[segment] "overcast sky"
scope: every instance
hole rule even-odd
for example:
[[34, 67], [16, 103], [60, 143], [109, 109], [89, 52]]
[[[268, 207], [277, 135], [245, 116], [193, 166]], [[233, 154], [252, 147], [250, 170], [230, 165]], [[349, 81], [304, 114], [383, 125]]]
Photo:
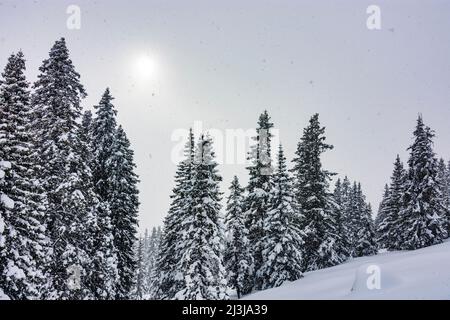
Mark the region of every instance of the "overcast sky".
[[[436, 131], [435, 151], [446, 159], [450, 159], [450, 1], [375, 1], [337, 1], [333, 0], [289, 1], [191, 1], [124, 1], [0, 0], [0, 66], [2, 70], [10, 53], [22, 48], [28, 61], [27, 77], [31, 82], [36, 79], [38, 68], [56, 39], [66, 37], [74, 64], [89, 95], [82, 104], [88, 109], [97, 104], [105, 88], [110, 86], [119, 113], [118, 120], [126, 129], [136, 154], [142, 203], [140, 210], [141, 229], [161, 224], [169, 205], [169, 199], [176, 164], [171, 161], [172, 150], [178, 144], [170, 139], [176, 129], [193, 127], [195, 121], [202, 121], [204, 129], [248, 129], [255, 126], [259, 114], [266, 108], [279, 131], [287, 156], [291, 159], [303, 129], [312, 114], [318, 112], [329, 142], [336, 147], [322, 158], [326, 168], [361, 182], [370, 202], [378, 208], [384, 184], [388, 181], [396, 153], [406, 161], [417, 114], [422, 113], [426, 123]], [[223, 191], [227, 191], [232, 175], [237, 174], [245, 183], [247, 175], [244, 165], [220, 165], [224, 180]], [[381, 10], [381, 30], [369, 30], [366, 25], [368, 5], [377, 4]], [[68, 30], [66, 8], [73, 4], [81, 8], [81, 29]]]

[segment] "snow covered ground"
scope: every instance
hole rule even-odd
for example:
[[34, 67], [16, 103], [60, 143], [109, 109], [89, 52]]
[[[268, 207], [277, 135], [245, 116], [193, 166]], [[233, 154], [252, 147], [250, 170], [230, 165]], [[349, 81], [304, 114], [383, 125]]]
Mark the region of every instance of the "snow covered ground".
[[[306, 273], [302, 279], [289, 283], [277, 288], [257, 292], [245, 297], [245, 299], [265, 300], [288, 299], [450, 299], [450, 240], [442, 244], [414, 251], [381, 253], [375, 256], [354, 259], [338, 266], [317, 271]], [[375, 289], [379, 278], [379, 289]], [[369, 286], [374, 289], [369, 289], [367, 283], [369, 279]]]

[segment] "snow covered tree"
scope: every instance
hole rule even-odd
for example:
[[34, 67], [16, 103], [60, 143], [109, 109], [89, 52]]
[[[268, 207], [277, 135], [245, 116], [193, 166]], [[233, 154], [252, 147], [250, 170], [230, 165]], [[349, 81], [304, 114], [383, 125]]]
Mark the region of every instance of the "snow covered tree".
[[175, 298], [182, 300], [206, 300], [228, 299], [226, 274], [223, 264], [223, 253], [224, 249], [223, 228], [220, 216], [221, 202], [221, 194], [219, 190], [219, 183], [221, 179], [217, 171], [217, 165], [212, 147], [212, 141], [210, 137], [202, 135], [196, 148], [191, 194], [192, 200], [192, 212], [181, 223], [182, 229], [180, 243], [182, 255], [179, 267], [185, 282], [185, 287], [176, 294]]
[[90, 209], [83, 179], [88, 166], [82, 159], [79, 137], [79, 119], [81, 115], [81, 99], [87, 95], [79, 81], [80, 76], [75, 70], [69, 55], [64, 38], [55, 42], [50, 52], [49, 58], [45, 60], [39, 70], [38, 80], [34, 85], [35, 91], [32, 97], [32, 102], [35, 120], [34, 126], [38, 140], [39, 152], [39, 168], [40, 180], [47, 196], [47, 208], [46, 212], [48, 231], [53, 249], [52, 261], [47, 267], [47, 271], [52, 281], [52, 288], [47, 294], [47, 298], [68, 299], [85, 299], [89, 294], [88, 289], [77, 281], [86, 277], [89, 261], [86, 251], [86, 220]]
[[239, 299], [243, 293], [247, 293], [245, 289], [251, 283], [250, 278], [253, 277], [253, 269], [252, 254], [248, 237], [248, 231], [245, 225], [245, 218], [243, 208], [244, 194], [244, 190], [240, 185], [237, 177], [235, 175], [229, 189], [230, 193], [227, 202], [227, 214], [225, 219], [226, 233], [225, 267], [228, 273], [228, 282], [230, 287], [236, 290], [237, 295]]
[[[150, 236], [146, 235], [145, 257], [145, 265], [146, 271], [145, 275], [146, 289], [146, 299], [155, 299], [155, 282], [157, 281], [156, 264], [159, 253], [160, 243], [160, 228], [153, 227], [152, 231]], [[147, 235], [147, 229], [146, 232]]]
[[[247, 188], [247, 195], [244, 204], [246, 219], [246, 226], [249, 231], [250, 246], [252, 247], [254, 264], [253, 270], [256, 272], [261, 266], [263, 261], [262, 250], [262, 239], [264, 235], [263, 221], [268, 210], [268, 204], [270, 192], [272, 188], [272, 180], [271, 176], [273, 171], [271, 163], [271, 142], [272, 134], [270, 130], [274, 127], [266, 110], [259, 117], [256, 137], [254, 137], [255, 143], [250, 152], [249, 159], [252, 162], [248, 168], [249, 174], [249, 180]], [[263, 279], [259, 279], [255, 273], [255, 283], [249, 286], [257, 289], [261, 289]], [[252, 290], [248, 287], [245, 291]]]
[[117, 128], [116, 119], [117, 112], [112, 102], [114, 99], [110, 93], [109, 87], [107, 88], [104, 93], [99, 104], [94, 107], [96, 111], [96, 115], [92, 125], [92, 143], [95, 147], [94, 152], [93, 174], [96, 193], [100, 196], [102, 200], [107, 202], [110, 201], [111, 194], [110, 191], [112, 187], [108, 185], [111, 175], [113, 174], [112, 169], [110, 166], [113, 155]]
[[394, 168], [389, 189], [383, 200], [382, 204], [380, 206], [380, 212], [382, 216], [380, 216], [377, 226], [378, 242], [380, 246], [389, 250], [398, 250], [400, 247], [403, 240], [401, 231], [399, 228], [399, 214], [403, 205], [402, 200], [405, 190], [405, 170], [399, 156], [397, 156], [394, 164]]
[[81, 153], [83, 162], [90, 166], [83, 171], [84, 188], [89, 205], [86, 222], [87, 237], [88, 241], [85, 241], [85, 248], [90, 260], [90, 267], [84, 280], [92, 294], [92, 298], [99, 300], [107, 300], [114, 299], [117, 279], [117, 253], [114, 244], [113, 233], [111, 219], [111, 213], [108, 202], [104, 201], [100, 197], [95, 191], [93, 174], [94, 160], [94, 148], [92, 136], [93, 130], [93, 124], [92, 114], [89, 110], [83, 114], [82, 123], [79, 134]]
[[444, 224], [443, 224], [445, 231], [445, 237], [450, 237], [450, 171], [445, 162], [442, 158], [439, 161], [437, 179], [439, 183], [441, 195], [441, 201], [443, 208], [443, 212]]
[[388, 184], [385, 184], [382, 199], [380, 203], [378, 211], [375, 220], [375, 226], [377, 233], [377, 241], [380, 247], [382, 248], [386, 247], [384, 245], [379, 238], [381, 236], [378, 232], [381, 221], [383, 221], [386, 215], [385, 205], [387, 200], [389, 196], [389, 188]]
[[338, 237], [336, 238], [337, 252], [342, 262], [346, 260], [350, 257], [350, 243], [348, 237], [348, 230], [346, 222], [347, 203], [348, 191], [348, 185], [344, 187], [340, 179], [338, 179], [335, 185], [333, 196], [334, 202], [333, 213], [334, 221], [336, 222], [337, 232]]
[[109, 187], [109, 199], [108, 201], [111, 212], [111, 220], [114, 245], [117, 251], [117, 259], [118, 280], [116, 286], [116, 299], [129, 299], [131, 295], [136, 267], [137, 267], [133, 249], [134, 244], [137, 240], [137, 232], [138, 222], [137, 218], [139, 203], [137, 185], [139, 181], [135, 172], [134, 153], [130, 147], [130, 143], [122, 127], [119, 126], [115, 136], [112, 155], [110, 159], [110, 173], [107, 183]]
[[370, 204], [366, 203], [366, 199], [362, 191], [361, 184], [354, 182], [350, 192], [349, 211], [352, 218], [349, 221], [349, 233], [352, 240], [351, 247], [351, 257], [359, 257], [376, 254], [378, 249], [376, 241], [375, 226], [372, 217], [372, 212]]
[[[2, 257], [6, 255], [2, 252], [6, 250], [6, 237], [8, 232], [6, 229], [6, 222], [7, 210], [14, 209], [14, 203], [12, 199], [7, 195], [3, 189], [5, 183], [5, 179], [6, 171], [11, 168], [11, 164], [8, 162], [0, 159], [0, 265], [5, 265], [6, 260]], [[0, 285], [0, 300], [10, 300], [10, 297], [5, 294], [2, 287], [7, 285], [2, 275]], [[3, 267], [0, 270], [3, 276], [4, 272], [2, 269], [7, 269]], [[4, 139], [1, 135], [0, 139]]]
[[372, 217], [372, 212], [371, 205], [365, 201], [365, 197], [362, 192], [361, 184], [359, 182], [354, 190], [354, 194], [356, 198], [357, 206], [357, 211], [353, 213], [358, 216], [358, 226], [356, 234], [357, 242], [356, 240], [354, 251], [354, 257], [368, 256], [377, 254], [378, 250], [376, 239], [375, 228], [374, 223]]
[[136, 260], [137, 264], [136, 271], [136, 279], [134, 285], [135, 286], [134, 293], [134, 298], [138, 300], [143, 300], [146, 293], [148, 291], [146, 286], [147, 284], [146, 280], [147, 272], [146, 264], [145, 249], [145, 244], [147, 237], [141, 238], [140, 237], [137, 243], [136, 256]]
[[444, 227], [445, 222], [444, 211], [439, 184], [437, 179], [438, 169], [436, 157], [432, 147], [434, 134], [430, 128], [425, 126], [421, 116], [419, 116], [414, 134], [414, 143], [409, 147], [410, 153], [410, 157], [408, 161], [409, 169], [407, 174], [405, 191], [403, 199], [404, 207], [400, 213], [400, 227], [402, 234], [402, 248], [410, 250], [421, 248], [442, 242], [446, 233]]
[[172, 201], [167, 215], [164, 221], [164, 227], [160, 245], [160, 249], [157, 262], [156, 261], [157, 279], [155, 297], [159, 299], [173, 299], [176, 293], [180, 291], [184, 286], [184, 279], [178, 266], [183, 253], [179, 245], [181, 232], [182, 221], [191, 215], [192, 207], [192, 196], [191, 192], [192, 186], [194, 160], [195, 150], [194, 152], [195, 143], [193, 133], [191, 128], [187, 141], [184, 154], [185, 159], [179, 163], [175, 176], [175, 185], [171, 197]]
[[325, 128], [320, 125], [317, 113], [310, 120], [309, 125], [304, 130], [301, 140], [298, 145], [296, 153], [297, 157], [293, 160], [294, 166], [292, 170], [294, 177], [294, 189], [296, 200], [302, 210], [303, 218], [301, 224], [301, 229], [304, 234], [303, 261], [303, 271], [310, 271], [335, 265], [341, 262], [337, 246], [338, 233], [332, 210], [333, 205], [332, 196], [328, 190], [331, 173], [322, 169], [321, 159], [320, 158], [322, 153], [334, 147], [325, 143]]
[[281, 144], [279, 148], [277, 170], [273, 177], [274, 187], [270, 194], [268, 211], [264, 220], [264, 235], [262, 242], [263, 264], [257, 272], [259, 278], [263, 280], [262, 285], [262, 289], [270, 288], [280, 286], [286, 281], [294, 281], [302, 277], [302, 255], [301, 250], [303, 242], [299, 228], [299, 220], [302, 218], [297, 207], [295, 206], [294, 195], [292, 188], [292, 182], [287, 171], [286, 160]]
[[0, 286], [11, 299], [31, 299], [40, 297], [40, 291], [45, 284], [44, 267], [49, 249], [44, 218], [44, 198], [42, 194], [42, 189], [37, 181], [37, 176], [34, 158], [36, 151], [32, 129], [32, 119], [29, 84], [26, 80], [24, 73], [25, 69], [25, 61], [23, 53], [19, 52], [10, 56], [0, 82], [0, 160], [1, 164], [0, 173], [1, 182], [0, 241]]

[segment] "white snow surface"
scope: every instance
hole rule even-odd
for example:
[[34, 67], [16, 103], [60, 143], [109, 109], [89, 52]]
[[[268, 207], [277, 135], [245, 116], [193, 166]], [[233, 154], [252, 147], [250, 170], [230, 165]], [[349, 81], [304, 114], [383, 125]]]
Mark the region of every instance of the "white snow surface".
[[14, 207], [14, 201], [4, 194], [0, 194], [0, 202], [8, 209], [13, 209]]
[[[293, 282], [286, 283], [279, 287], [257, 292], [247, 296], [243, 299], [265, 300], [326, 299], [450, 299], [450, 239], [442, 244], [413, 251], [402, 251], [381, 253], [376, 256], [357, 258], [337, 266], [316, 271], [305, 273], [303, 278]], [[379, 288], [368, 289], [367, 282], [373, 279], [378, 272], [372, 270], [379, 270]]]
[[9, 297], [7, 296], [6, 295], [0, 287], [0, 300], [9, 300]]

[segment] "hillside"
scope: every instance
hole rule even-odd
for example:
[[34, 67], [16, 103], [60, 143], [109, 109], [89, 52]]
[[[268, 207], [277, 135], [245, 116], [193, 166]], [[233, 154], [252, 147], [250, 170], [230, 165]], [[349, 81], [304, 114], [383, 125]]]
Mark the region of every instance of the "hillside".
[[[245, 299], [273, 300], [278, 299], [450, 299], [450, 240], [442, 244], [414, 251], [381, 253], [375, 256], [369, 257], [357, 258], [338, 266], [317, 271], [306, 273], [303, 278], [295, 282], [287, 283], [280, 287], [259, 292], [249, 295]], [[380, 289], [369, 290], [366, 285], [367, 279], [372, 275], [365, 273], [369, 265], [379, 266], [380, 274]]]

